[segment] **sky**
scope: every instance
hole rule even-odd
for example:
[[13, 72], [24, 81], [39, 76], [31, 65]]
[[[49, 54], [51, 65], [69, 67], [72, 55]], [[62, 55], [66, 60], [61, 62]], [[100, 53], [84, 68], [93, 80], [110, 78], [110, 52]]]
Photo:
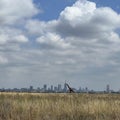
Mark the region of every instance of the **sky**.
[[120, 89], [120, 33], [120, 0], [53, 0], [0, 0], [0, 88], [19, 88], [28, 87], [32, 84], [35, 88], [40, 87], [44, 84], [53, 85], [61, 84], [64, 85], [65, 81], [73, 87], [77, 88], [82, 87], [88, 87], [89, 89], [100, 90], [105, 90], [107, 84], [109, 84], [111, 89], [118, 90]]

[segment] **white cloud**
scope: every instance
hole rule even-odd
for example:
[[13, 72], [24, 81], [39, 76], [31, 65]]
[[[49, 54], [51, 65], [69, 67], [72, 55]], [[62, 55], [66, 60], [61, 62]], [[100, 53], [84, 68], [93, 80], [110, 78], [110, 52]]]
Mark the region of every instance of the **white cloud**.
[[[80, 61], [86, 61], [85, 59], [89, 60], [86, 62], [90, 63], [95, 61], [96, 65], [98, 64], [98, 66], [101, 59], [101, 66], [107, 63], [108, 59], [107, 58], [112, 54], [109, 54], [113, 51], [115, 52], [120, 50], [118, 46], [119, 46], [120, 42], [120, 38], [118, 34], [118, 33], [115, 32], [116, 29], [120, 27], [120, 15], [118, 14], [110, 8], [108, 7], [101, 7], [97, 8], [95, 3], [93, 2], [88, 1], [84, 0], [78, 0], [73, 6], [67, 7], [61, 12], [59, 17], [58, 20], [54, 20], [46, 22], [42, 21], [34, 20], [29, 21], [26, 26], [26, 27], [30, 33], [31, 34], [37, 36], [37, 41], [43, 49], [48, 50], [46, 47], [56, 48], [56, 51], [52, 51], [59, 53], [64, 51], [59, 51], [59, 46], [64, 46], [66, 44], [72, 46], [67, 48], [65, 52], [60, 54], [63, 55], [67, 55], [64, 53], [71, 54], [72, 57], [76, 52], [79, 57]], [[99, 57], [96, 61], [94, 58]], [[85, 56], [82, 58], [81, 54]], [[67, 52], [69, 51], [73, 51], [73, 52]]]
[[36, 41], [41, 44], [42, 47], [43, 45], [44, 49], [47, 48], [54, 48], [54, 47], [58, 49], [59, 48], [66, 48], [70, 47], [70, 44], [65, 42], [64, 39], [63, 39], [58, 35], [53, 33], [49, 33], [45, 35], [38, 38], [37, 39]]
[[15, 24], [16, 22], [16, 21], [25, 19], [26, 18], [32, 17], [34, 15], [38, 13], [38, 10], [33, 3], [33, 1], [31, 0], [0, 0], [0, 24]]
[[46, 22], [45, 21], [33, 20], [29, 20], [26, 25], [26, 27], [25, 25], [26, 29], [30, 32], [28, 33], [38, 36], [44, 35], [48, 32], [51, 32], [49, 33], [53, 32], [52, 33], [55, 32], [55, 28], [57, 23], [58, 25], [58, 21], [54, 20]]
[[[79, 1], [71, 7], [67, 7], [63, 12], [62, 10], [60, 17], [58, 21], [58, 26], [57, 24], [56, 28], [59, 33], [60, 34], [64, 36], [69, 36], [74, 37], [72, 36], [83, 38], [90, 38], [88, 39], [98, 38], [99, 40], [99, 37], [104, 35], [104, 33], [108, 33], [115, 30], [116, 29], [120, 26], [120, 15], [119, 15], [114, 11], [110, 8], [106, 7], [98, 8], [97, 9], [95, 3], [87, 1], [82, 2], [80, 1]], [[73, 15], [72, 12], [75, 10], [76, 11]], [[76, 10], [77, 8], [77, 12]]]
[[18, 36], [13, 37], [13, 42], [24, 43], [28, 42], [28, 38], [26, 36], [22, 35], [18, 35]]
[[[72, 26], [73, 24], [73, 26], [81, 23], [79, 22], [83, 22], [80, 24], [87, 22], [85, 21], [89, 20], [89, 16], [93, 15], [93, 13], [96, 8], [96, 4], [92, 2], [84, 1], [79, 1], [81, 0], [77, 1], [72, 7], [66, 7], [64, 11], [61, 12], [60, 16], [60, 20], [71, 23]], [[83, 20], [84, 18], [84, 22]]]
[[34, 20], [29, 20], [27, 23], [26, 27], [29, 31], [31, 33], [35, 35], [45, 34], [44, 33], [46, 30], [46, 26], [47, 28], [46, 22], [36, 20], [32, 21]]
[[29, 19], [30, 19], [35, 15], [40, 12], [34, 3], [33, 0], [0, 0], [0, 50], [19, 50], [20, 48], [21, 43], [27, 43], [29, 39], [28, 37], [29, 37], [26, 33], [24, 29], [25, 22]]
[[23, 35], [26, 33], [22, 32], [23, 31], [19, 29], [15, 29], [11, 27], [10, 29], [10, 27], [6, 28], [4, 27], [0, 29], [0, 45], [6, 45], [4, 44], [14, 43], [19, 44], [20, 43], [24, 43], [28, 42], [28, 40], [27, 36]]

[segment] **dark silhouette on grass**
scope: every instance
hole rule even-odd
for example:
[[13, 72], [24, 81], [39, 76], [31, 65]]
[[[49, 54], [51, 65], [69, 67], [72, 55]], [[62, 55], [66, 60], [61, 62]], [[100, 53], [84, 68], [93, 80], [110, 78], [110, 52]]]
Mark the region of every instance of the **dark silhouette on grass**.
[[68, 86], [69, 92], [70, 93], [75, 93], [75, 91], [66, 83], [67, 88]]

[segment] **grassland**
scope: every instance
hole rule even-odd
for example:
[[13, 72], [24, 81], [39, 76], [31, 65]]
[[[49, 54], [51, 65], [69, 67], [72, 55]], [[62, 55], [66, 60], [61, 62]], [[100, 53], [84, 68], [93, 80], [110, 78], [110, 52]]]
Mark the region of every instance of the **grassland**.
[[120, 95], [116, 94], [45, 94], [39, 93], [41, 94], [31, 93], [0, 93], [0, 120], [120, 120]]

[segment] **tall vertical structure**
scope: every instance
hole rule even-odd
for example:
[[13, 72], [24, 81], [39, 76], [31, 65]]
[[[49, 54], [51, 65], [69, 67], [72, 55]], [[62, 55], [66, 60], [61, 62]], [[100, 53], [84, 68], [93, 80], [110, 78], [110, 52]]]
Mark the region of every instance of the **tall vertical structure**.
[[78, 91], [81, 92], [82, 92], [82, 90], [80, 86]]
[[33, 90], [33, 86], [29, 86], [31, 87], [29, 89], [31, 93]]
[[51, 85], [51, 91], [53, 91], [53, 85]]
[[61, 92], [62, 90], [61, 84], [58, 84], [58, 92]]
[[63, 92], [67, 92], [67, 86], [65, 81], [64, 85]]
[[110, 84], [106, 85], [106, 92], [109, 93], [110, 93], [110, 85], [108, 85]]
[[47, 85], [45, 83], [43, 87], [44, 91], [47, 91]]
[[58, 92], [58, 88], [55, 86], [54, 88], [54, 92]]
[[85, 91], [87, 94], [89, 90], [88, 91], [88, 87], [87, 88], [86, 86]]

